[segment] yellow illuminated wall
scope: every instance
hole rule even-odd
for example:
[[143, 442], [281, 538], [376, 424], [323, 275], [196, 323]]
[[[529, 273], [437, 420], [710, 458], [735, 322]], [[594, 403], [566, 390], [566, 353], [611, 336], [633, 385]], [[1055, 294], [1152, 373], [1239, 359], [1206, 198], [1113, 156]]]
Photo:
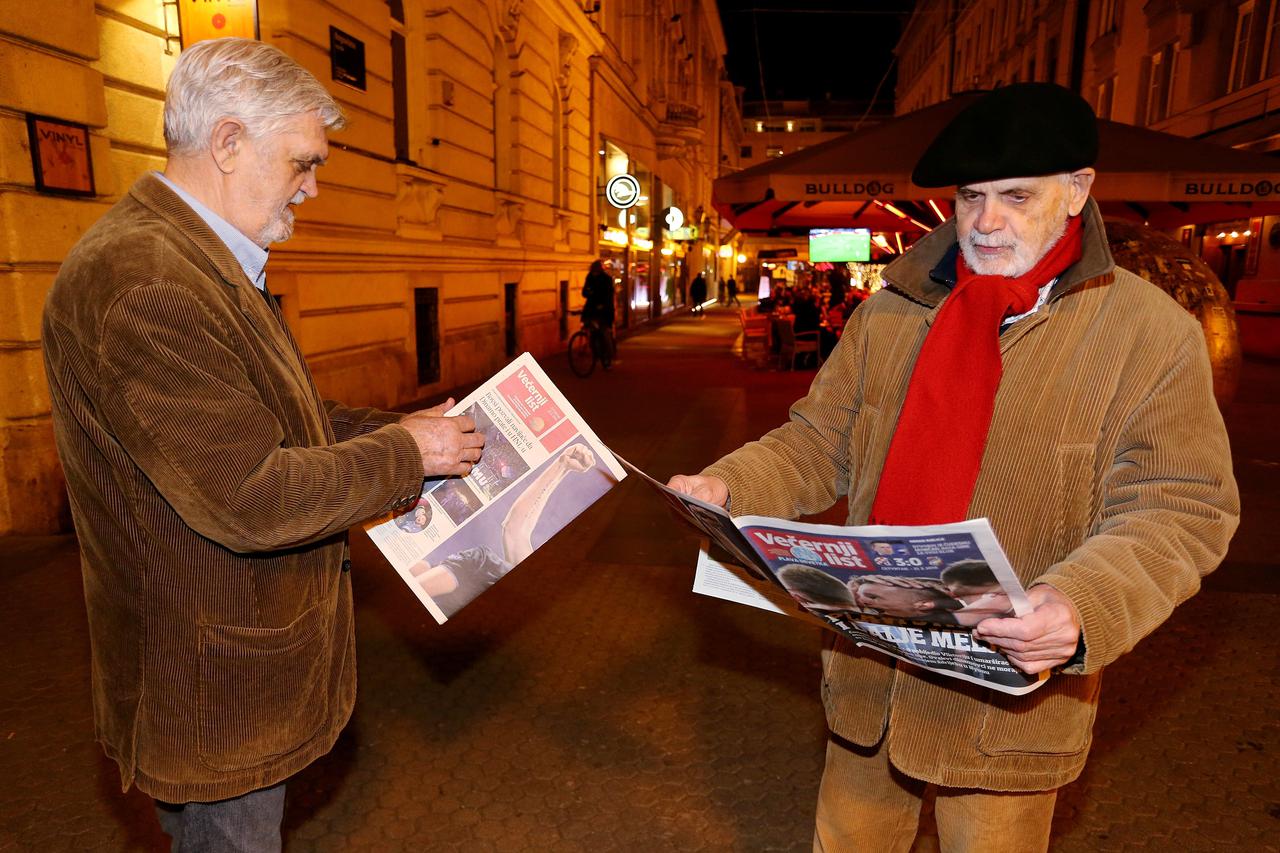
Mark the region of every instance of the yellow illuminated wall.
[[[595, 210], [596, 153], [601, 138], [617, 139], [695, 206], [711, 213], [710, 186], [727, 140], [719, 128], [740, 122], [722, 84], [724, 41], [713, 3], [613, 0], [601, 13], [575, 0], [443, 2], [439, 0], [403, 0], [404, 21], [394, 20], [386, 0], [258, 0], [259, 37], [290, 54], [328, 84], [348, 115], [348, 128], [332, 137], [330, 162], [320, 172], [320, 196], [300, 207], [296, 236], [273, 250], [267, 276], [324, 394], [355, 404], [392, 406], [479, 382], [508, 360], [508, 340], [540, 357], [560, 356], [563, 314], [580, 303], [581, 283], [600, 238]], [[0, 11], [0, 533], [65, 530], [69, 515], [54, 447], [39, 343], [41, 307], [61, 261], [82, 233], [147, 170], [164, 168], [162, 106], [164, 82], [180, 51], [178, 15], [159, 0], [57, 0], [53, 3], [5, 2]], [[25, 127], [28, 112], [89, 126], [97, 194], [90, 199], [37, 193]], [[365, 44], [366, 91], [330, 81], [329, 29], [332, 25]], [[415, 298], [433, 290], [438, 306], [438, 381], [419, 383]], [[403, 45], [403, 108], [397, 115], [395, 53]], [[682, 104], [684, 122], [672, 126], [667, 104]], [[679, 35], [697, 50], [673, 49]]]

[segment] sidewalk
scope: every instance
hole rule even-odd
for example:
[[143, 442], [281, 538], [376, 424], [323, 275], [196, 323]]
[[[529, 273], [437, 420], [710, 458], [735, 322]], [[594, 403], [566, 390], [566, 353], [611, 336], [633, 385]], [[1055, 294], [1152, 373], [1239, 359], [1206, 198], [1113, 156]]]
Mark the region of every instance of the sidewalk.
[[[808, 851], [825, 733], [818, 693], [818, 628], [690, 593], [695, 541], [639, 483], [625, 482], [446, 626], [437, 626], [362, 535], [353, 537], [360, 686], [356, 715], [334, 751], [290, 783], [285, 842], [289, 851]], [[1056, 814], [1054, 852], [1073, 853], [1178, 849], [1179, 853], [1280, 850], [1280, 732], [1274, 722], [1280, 653], [1272, 636], [1280, 592], [1280, 496], [1275, 487], [1280, 466], [1280, 364], [1249, 363], [1228, 418], [1246, 515], [1226, 565], [1163, 627], [1107, 672], [1092, 757], [1083, 778], [1063, 790]], [[159, 851], [165, 848], [145, 795], [120, 792], [114, 768], [94, 743], [87, 679], [88, 651], [75, 542], [71, 537], [0, 538], [0, 776], [0, 851]], [[704, 319], [682, 317], [621, 342], [619, 366], [579, 381], [558, 354], [543, 365], [606, 443], [657, 478], [695, 469], [780, 422], [814, 373], [750, 370], [731, 352], [739, 329], [736, 312], [712, 308]]]

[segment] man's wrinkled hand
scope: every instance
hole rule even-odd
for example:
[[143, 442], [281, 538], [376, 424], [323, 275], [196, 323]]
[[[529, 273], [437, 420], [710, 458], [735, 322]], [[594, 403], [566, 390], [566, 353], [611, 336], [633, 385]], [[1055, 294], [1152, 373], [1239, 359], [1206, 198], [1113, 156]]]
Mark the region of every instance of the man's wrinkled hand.
[[442, 405], [412, 413], [401, 419], [400, 425], [408, 430], [417, 443], [426, 476], [457, 475], [467, 475], [480, 458], [485, 441], [484, 434], [475, 432], [475, 419], [468, 415], [445, 417], [442, 413], [452, 406], [453, 400], [448, 400]]
[[724, 507], [728, 501], [729, 491], [724, 481], [717, 477], [698, 475], [675, 475], [668, 482], [668, 487], [674, 490], [714, 505]]
[[1019, 669], [1028, 674], [1036, 674], [1067, 662], [1076, 652], [1081, 629], [1078, 615], [1070, 600], [1055, 588], [1046, 584], [1032, 586], [1027, 595], [1034, 609], [1025, 617], [990, 618], [982, 621], [974, 629], [974, 637], [1002, 652]]

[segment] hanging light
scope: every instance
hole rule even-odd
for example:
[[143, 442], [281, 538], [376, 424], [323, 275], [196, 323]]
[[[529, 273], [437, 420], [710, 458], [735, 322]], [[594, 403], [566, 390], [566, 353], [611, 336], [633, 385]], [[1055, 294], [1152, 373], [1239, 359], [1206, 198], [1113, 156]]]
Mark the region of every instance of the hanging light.
[[747, 261], [747, 256], [741, 253], [737, 255], [736, 260], [738, 264], [745, 264]]

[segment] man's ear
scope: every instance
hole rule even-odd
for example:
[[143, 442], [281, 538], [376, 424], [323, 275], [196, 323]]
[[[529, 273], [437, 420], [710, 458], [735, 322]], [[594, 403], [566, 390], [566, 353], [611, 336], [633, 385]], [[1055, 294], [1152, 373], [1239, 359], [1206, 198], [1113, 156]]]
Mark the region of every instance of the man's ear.
[[1092, 184], [1096, 176], [1096, 171], [1092, 168], [1084, 168], [1071, 173], [1068, 177], [1069, 205], [1069, 214], [1074, 217], [1081, 212], [1088, 198]]
[[238, 156], [245, 141], [246, 135], [244, 125], [234, 118], [223, 118], [216, 123], [210, 135], [211, 154], [220, 171], [227, 174], [235, 171]]

